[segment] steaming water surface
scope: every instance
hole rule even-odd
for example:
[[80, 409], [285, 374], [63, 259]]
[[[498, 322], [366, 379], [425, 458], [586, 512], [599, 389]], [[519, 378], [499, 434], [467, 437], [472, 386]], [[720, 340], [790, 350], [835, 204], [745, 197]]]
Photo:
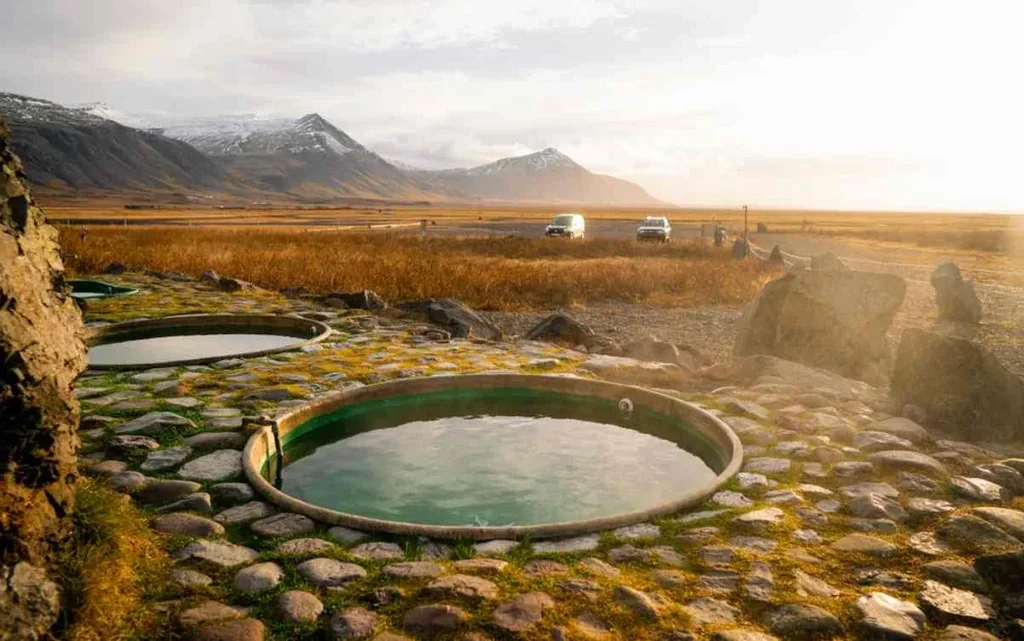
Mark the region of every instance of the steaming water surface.
[[303, 338], [269, 334], [199, 334], [195, 335], [176, 335], [132, 340], [93, 346], [89, 351], [88, 357], [91, 365], [125, 365], [156, 364], [203, 358], [224, 358], [252, 352], [286, 347], [303, 342]]

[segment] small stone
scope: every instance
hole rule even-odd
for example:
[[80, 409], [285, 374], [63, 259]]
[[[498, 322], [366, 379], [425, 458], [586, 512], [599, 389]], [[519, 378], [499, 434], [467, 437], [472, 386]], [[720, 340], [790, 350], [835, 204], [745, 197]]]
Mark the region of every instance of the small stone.
[[917, 519], [921, 519], [943, 514], [953, 510], [954, 506], [947, 501], [943, 500], [920, 497], [914, 497], [907, 500], [907, 510], [911, 517]]
[[764, 493], [763, 499], [768, 502], [777, 505], [795, 505], [803, 502], [803, 497], [791, 490], [775, 490]]
[[816, 530], [810, 529], [797, 529], [792, 534], [793, 539], [803, 543], [812, 544], [819, 544], [823, 542], [821, 535]]
[[673, 549], [667, 546], [656, 546], [650, 548], [651, 560], [657, 562], [676, 567], [680, 567], [686, 564], [683, 556]]
[[189, 588], [201, 588], [211, 585], [213, 581], [211, 577], [198, 571], [187, 569], [174, 569], [169, 576], [170, 580], [182, 587]]
[[938, 625], [954, 623], [975, 624], [984, 624], [991, 620], [994, 614], [991, 600], [975, 593], [957, 589], [932, 580], [926, 580], [922, 591], [919, 597], [919, 601], [929, 620]]
[[223, 535], [225, 530], [222, 525], [212, 520], [196, 515], [185, 513], [172, 513], [159, 516], [152, 521], [151, 526], [157, 531], [175, 534], [200, 537], [210, 537]]
[[780, 641], [777, 637], [755, 630], [740, 628], [725, 630], [715, 632], [711, 637], [711, 641]]
[[258, 501], [253, 501], [248, 503], [229, 508], [221, 512], [214, 516], [214, 520], [226, 525], [232, 525], [256, 520], [270, 515], [274, 513], [274, 508], [264, 502]]
[[854, 572], [854, 578], [857, 583], [861, 585], [866, 585], [877, 586], [900, 591], [909, 591], [917, 588], [918, 583], [917, 579], [906, 574], [875, 568], [857, 568]]
[[882, 592], [875, 592], [858, 598], [855, 605], [860, 621], [861, 637], [873, 639], [899, 641], [912, 641], [923, 631], [926, 621], [924, 613], [914, 604], [900, 600]]
[[245, 445], [245, 437], [241, 434], [234, 432], [206, 432], [189, 437], [184, 440], [185, 445], [197, 450], [238, 449]]
[[895, 521], [885, 518], [849, 518], [846, 524], [852, 529], [863, 532], [876, 533], [893, 533], [897, 532], [899, 528]]
[[187, 431], [196, 427], [191, 420], [174, 413], [162, 411], [148, 413], [125, 423], [115, 429], [116, 434], [155, 434], [165, 430]]
[[911, 493], [930, 494], [937, 492], [941, 487], [939, 483], [929, 477], [919, 474], [911, 472], [900, 472], [895, 479], [896, 486], [903, 490]]
[[698, 578], [698, 583], [700, 587], [716, 592], [730, 592], [736, 589], [739, 583], [740, 577], [738, 572], [731, 570], [711, 570], [701, 574]]
[[977, 516], [985, 520], [1006, 532], [1021, 541], [1024, 541], [1024, 512], [1018, 510], [994, 507], [980, 507], [972, 509], [972, 514]]
[[712, 598], [698, 598], [680, 606], [698, 626], [717, 625], [732, 623], [742, 616], [741, 611], [727, 602]]
[[130, 457], [150, 452], [159, 449], [160, 445], [155, 439], [141, 435], [126, 434], [112, 437], [107, 444], [108, 455], [126, 457]]
[[728, 507], [737, 508], [744, 508], [753, 506], [753, 501], [741, 493], [733, 491], [718, 491], [712, 496], [711, 501], [716, 504]]
[[765, 617], [765, 623], [772, 632], [787, 640], [823, 639], [842, 635], [844, 631], [843, 625], [837, 618], [827, 611], [819, 607], [808, 604], [788, 604], [769, 611]]
[[124, 471], [110, 476], [106, 481], [107, 485], [116, 491], [123, 493], [130, 494], [136, 492], [141, 489], [146, 485], [148, 480], [145, 476], [138, 472], [132, 471]]
[[405, 629], [426, 634], [440, 634], [454, 632], [464, 622], [469, 619], [469, 615], [461, 609], [455, 606], [444, 604], [430, 604], [414, 607], [403, 616], [403, 625]]
[[774, 580], [771, 568], [767, 563], [756, 561], [751, 564], [750, 571], [744, 584], [744, 590], [748, 598], [754, 601], [766, 603], [771, 602], [773, 598], [773, 594]]
[[284, 575], [280, 566], [272, 562], [266, 562], [253, 565], [239, 571], [234, 577], [233, 585], [237, 590], [250, 594], [256, 594], [276, 587]]
[[[620, 576], [620, 571], [613, 566], [595, 557], [588, 557], [580, 562], [578, 566], [581, 570], [591, 574], [610, 578], [614, 578]], [[458, 569], [458, 562], [455, 567]]]
[[191, 481], [187, 481], [167, 479], [155, 479], [149, 481], [144, 488], [134, 494], [133, 498], [147, 505], [162, 505], [180, 498], [184, 496], [198, 492], [202, 486], [198, 483]]
[[264, 624], [258, 620], [249, 618], [229, 621], [219, 621], [202, 626], [198, 629], [193, 637], [194, 641], [263, 641], [265, 632]]
[[661, 587], [669, 589], [674, 589], [682, 587], [687, 584], [687, 576], [682, 572], [678, 570], [662, 570], [654, 570], [651, 574], [652, 579]]
[[981, 630], [956, 625], [952, 625], [947, 627], [935, 637], [935, 641], [1000, 641], [997, 637]]
[[770, 507], [746, 513], [732, 519], [732, 523], [736, 524], [737, 526], [760, 532], [768, 530], [781, 523], [785, 517], [785, 513], [780, 508]]
[[741, 490], [747, 490], [757, 488], [765, 488], [769, 486], [769, 482], [766, 476], [762, 474], [745, 472], [740, 472], [736, 475], [736, 479]]
[[661, 530], [658, 526], [648, 523], [641, 523], [613, 529], [613, 535], [618, 538], [625, 540], [650, 540], [659, 538], [661, 535]]
[[327, 558], [315, 558], [303, 562], [294, 567], [297, 572], [310, 582], [319, 587], [327, 587], [342, 586], [366, 576], [366, 571], [360, 566], [350, 563], [346, 563]]
[[542, 619], [544, 612], [555, 606], [555, 601], [548, 595], [542, 592], [532, 592], [519, 595], [495, 608], [491, 618], [495, 626], [512, 633], [521, 633], [531, 628]]
[[919, 452], [902, 450], [878, 451], [867, 458], [878, 467], [883, 469], [931, 473], [941, 477], [948, 476], [947, 467], [932, 457]]
[[847, 508], [853, 515], [861, 518], [874, 519], [886, 518], [896, 521], [905, 521], [910, 517], [900, 504], [890, 498], [877, 494], [862, 494], [847, 500]]
[[297, 623], [304, 623], [316, 621], [322, 613], [324, 609], [322, 602], [314, 595], [308, 592], [299, 590], [292, 590], [282, 593], [277, 599], [277, 608], [285, 620]]
[[250, 529], [258, 535], [270, 538], [290, 537], [311, 532], [316, 528], [312, 519], [303, 515], [292, 513], [281, 513], [251, 523]]
[[857, 496], [869, 494], [875, 494], [889, 498], [895, 499], [900, 495], [899, 491], [886, 483], [864, 482], [844, 486], [839, 489], [839, 494], [843, 497], [849, 499]]
[[742, 469], [747, 472], [758, 473], [767, 475], [780, 474], [790, 471], [792, 465], [789, 459], [782, 458], [761, 457], [748, 459]]
[[608, 554], [611, 561], [615, 563], [646, 563], [651, 561], [651, 555], [648, 550], [639, 548], [628, 544], [611, 549]]
[[360, 544], [350, 550], [350, 553], [357, 558], [367, 560], [381, 560], [401, 558], [405, 555], [403, 551], [397, 544], [388, 542], [369, 542]]
[[225, 568], [231, 567], [255, 560], [259, 556], [256, 551], [249, 548], [224, 541], [215, 541], [204, 539], [199, 539], [172, 553], [171, 557], [176, 560], [182, 560], [191, 558]]
[[533, 544], [533, 549], [537, 554], [556, 553], [565, 553], [591, 551], [597, 548], [600, 542], [600, 535], [593, 534], [552, 541], [542, 541]]
[[620, 585], [615, 587], [613, 594], [613, 600], [636, 616], [644, 618], [660, 618], [660, 608], [653, 598], [644, 592], [627, 586]]
[[353, 545], [366, 540], [369, 536], [367, 533], [342, 526], [334, 526], [329, 529], [327, 533], [334, 540], [343, 545]]
[[493, 540], [475, 544], [473, 547], [476, 553], [483, 556], [503, 556], [517, 546], [517, 542], [510, 540]]
[[451, 599], [462, 598], [473, 600], [492, 600], [497, 598], [498, 592], [497, 586], [490, 581], [475, 576], [456, 574], [441, 577], [432, 581], [423, 590], [423, 594], [429, 598]]
[[602, 588], [600, 584], [594, 581], [586, 579], [568, 579], [560, 582], [557, 586], [561, 589], [576, 594], [581, 595], [588, 599], [593, 601], [597, 599]]
[[178, 618], [180, 624], [186, 628], [190, 628], [214, 621], [230, 619], [238, 619], [245, 616], [244, 610], [226, 605], [215, 601], [207, 600], [194, 607], [182, 611]]
[[907, 541], [908, 546], [912, 549], [922, 554], [930, 556], [941, 556], [951, 554], [955, 551], [952, 548], [941, 540], [932, 532], [918, 532], [911, 536]]
[[955, 476], [950, 479], [950, 485], [954, 492], [968, 499], [983, 502], [1001, 502], [1003, 498], [1003, 488], [995, 483], [979, 478]]
[[979, 556], [974, 561], [974, 566], [977, 572], [990, 584], [1006, 592], [1018, 592], [1024, 584], [1024, 552], [1007, 553]]
[[797, 595], [806, 597], [807, 596], [823, 598], [832, 598], [839, 595], [841, 592], [823, 580], [808, 574], [799, 569], [795, 569], [794, 574]]
[[774, 552], [778, 544], [775, 540], [760, 537], [746, 536], [737, 536], [729, 539], [729, 543], [735, 547], [764, 553]]
[[227, 450], [218, 450], [192, 460], [182, 466], [178, 472], [178, 476], [191, 480], [210, 482], [226, 481], [241, 475], [242, 470], [241, 451], [229, 449]]
[[475, 559], [466, 559], [457, 561], [453, 564], [457, 572], [464, 573], [490, 575], [497, 575], [503, 573], [508, 566], [508, 562], [491, 558], [477, 558]]
[[708, 510], [693, 512], [679, 517], [675, 519], [675, 522], [681, 524], [686, 524], [715, 518], [729, 512], [731, 510], [723, 509], [718, 510]]
[[523, 574], [529, 577], [554, 576], [569, 574], [569, 568], [565, 565], [556, 561], [545, 559], [536, 559], [528, 562], [523, 568]]
[[899, 417], [891, 417], [868, 425], [868, 429], [873, 431], [884, 432], [917, 443], [925, 443], [931, 440], [930, 435], [926, 429], [914, 421], [907, 418]]
[[874, 465], [866, 461], [844, 461], [833, 464], [832, 468], [832, 473], [839, 478], [849, 478], [862, 477], [870, 475], [874, 472]]
[[232, 505], [250, 501], [254, 498], [255, 494], [254, 490], [247, 483], [235, 482], [213, 484], [210, 488], [210, 492], [217, 501], [223, 504], [228, 504]]
[[881, 450], [893, 450], [897, 448], [913, 449], [913, 445], [910, 441], [885, 432], [870, 430], [863, 430], [854, 434], [853, 446], [863, 452], [875, 452]]
[[435, 563], [428, 561], [415, 561], [413, 562], [394, 563], [385, 567], [383, 572], [386, 576], [398, 579], [419, 579], [434, 578], [441, 575], [444, 571], [442, 567]]
[[855, 533], [847, 535], [832, 543], [831, 548], [836, 551], [857, 553], [877, 557], [885, 557], [894, 555], [898, 552], [898, 548], [894, 545], [884, 540], [864, 534]]
[[572, 625], [579, 634], [587, 639], [601, 639], [608, 638], [611, 634], [611, 630], [606, 623], [600, 620], [597, 616], [590, 612], [583, 612], [572, 621]]
[[380, 617], [371, 611], [358, 607], [352, 607], [338, 612], [331, 618], [329, 626], [334, 639], [360, 639], [370, 636], [380, 623]]
[[1024, 549], [1024, 543], [1000, 529], [988, 521], [973, 515], [959, 515], [951, 518], [936, 531], [938, 536], [964, 553], [973, 555], [1012, 552]]
[[973, 567], [958, 561], [945, 560], [947, 561], [935, 561], [922, 565], [921, 569], [926, 577], [933, 580], [956, 588], [973, 592], [983, 593], [987, 591], [985, 583]]
[[292, 556], [297, 556], [315, 554], [321, 553], [335, 548], [333, 544], [322, 539], [314, 538], [298, 538], [283, 542], [277, 546], [276, 551], [281, 554]]

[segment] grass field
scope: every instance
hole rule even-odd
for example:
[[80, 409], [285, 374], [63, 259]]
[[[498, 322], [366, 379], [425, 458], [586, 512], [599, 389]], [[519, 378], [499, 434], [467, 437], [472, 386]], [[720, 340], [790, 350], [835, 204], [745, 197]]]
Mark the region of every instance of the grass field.
[[640, 245], [630, 241], [600, 240], [573, 243], [524, 238], [424, 238], [406, 235], [349, 233], [329, 231], [312, 234], [292, 229], [268, 228], [94, 227], [83, 242], [75, 228], [62, 227], [61, 240], [72, 274], [95, 274], [115, 260], [132, 268], [176, 272], [198, 277], [205, 269], [246, 280], [265, 288], [278, 289], [301, 286], [314, 293], [370, 289], [393, 301], [450, 296], [482, 309], [510, 310], [574, 306], [599, 301], [617, 300], [665, 305], [740, 304], [751, 299], [761, 285], [775, 274], [756, 262], [734, 262], [726, 252], [699, 244]]

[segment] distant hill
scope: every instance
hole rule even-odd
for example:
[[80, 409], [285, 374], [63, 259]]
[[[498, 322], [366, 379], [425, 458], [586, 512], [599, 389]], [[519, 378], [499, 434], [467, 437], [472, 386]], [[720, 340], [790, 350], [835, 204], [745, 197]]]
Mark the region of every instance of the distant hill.
[[47, 187], [112, 191], [223, 190], [227, 185], [241, 190], [245, 186], [233, 178], [225, 168], [188, 144], [153, 133], [131, 128], [96, 115], [85, 109], [68, 108], [49, 101], [7, 93], [0, 93], [0, 115], [9, 121], [12, 131], [12, 146], [23, 161], [28, 179], [34, 184]]
[[0, 92], [0, 114], [11, 122], [13, 148], [24, 160], [29, 180], [37, 185], [61, 190], [119, 192], [189, 192], [233, 195], [286, 196], [292, 199], [464, 200], [506, 202], [551, 202], [626, 205], [659, 203], [641, 187], [628, 181], [592, 173], [553, 148], [519, 157], [507, 158], [474, 168], [427, 171], [387, 161], [314, 112], [298, 119], [239, 116], [181, 119], [131, 116], [98, 102], [70, 108], [50, 101]]
[[408, 174], [426, 183], [430, 188], [457, 197], [520, 201], [553, 201], [612, 204], [656, 204], [660, 202], [653, 198], [641, 186], [618, 178], [592, 173], [556, 149], [548, 148], [542, 151], [519, 157], [506, 158], [474, 168], [435, 171], [409, 170]]
[[150, 130], [186, 142], [221, 162], [224, 166], [254, 182], [264, 189], [301, 197], [323, 197], [340, 196], [397, 198], [401, 199], [438, 197], [425, 192], [420, 184], [376, 154], [369, 150], [316, 113], [296, 119], [263, 119], [252, 117], [222, 117], [185, 121]]

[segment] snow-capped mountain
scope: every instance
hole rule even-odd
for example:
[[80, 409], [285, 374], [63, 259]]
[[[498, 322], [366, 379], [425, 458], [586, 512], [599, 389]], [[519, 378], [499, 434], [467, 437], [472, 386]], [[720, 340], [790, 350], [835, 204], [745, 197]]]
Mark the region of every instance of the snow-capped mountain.
[[659, 202], [634, 183], [612, 177], [592, 173], [555, 148], [547, 148], [524, 156], [505, 158], [485, 165], [464, 169], [452, 169], [437, 171], [413, 171], [409, 173], [434, 189], [456, 197], [532, 201], [555, 201], [615, 204], [653, 204]]
[[12, 147], [23, 160], [29, 180], [39, 186], [61, 189], [119, 191], [207, 191], [224, 189], [226, 185], [242, 189], [244, 185], [236, 184], [223, 167], [187, 144], [152, 133], [131, 128], [103, 117], [94, 105], [83, 108], [66, 107], [47, 100], [0, 92], [0, 115], [10, 122], [12, 133]]
[[216, 156], [251, 154], [298, 153], [307, 152], [332, 152], [340, 155], [357, 150], [366, 150], [360, 144], [319, 115], [312, 113], [298, 119], [264, 118], [253, 116], [223, 116], [214, 118], [190, 120], [151, 129], [164, 135], [187, 142], [205, 153]]

